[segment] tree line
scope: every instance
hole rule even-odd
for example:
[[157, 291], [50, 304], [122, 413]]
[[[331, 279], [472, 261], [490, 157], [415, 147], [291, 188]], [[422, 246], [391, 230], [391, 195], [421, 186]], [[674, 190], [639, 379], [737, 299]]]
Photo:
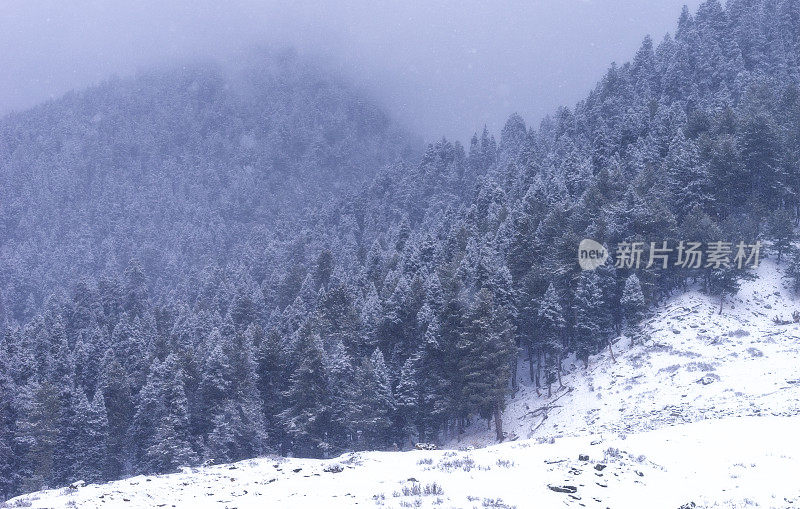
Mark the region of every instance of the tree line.
[[[178, 277], [165, 278], [135, 251], [116, 269], [85, 273], [69, 290], [21, 304], [20, 293], [4, 292], [0, 355], [0, 491], [9, 494], [81, 479], [95, 481], [141, 472], [161, 472], [204, 461], [232, 461], [270, 452], [327, 457], [351, 449], [403, 448], [414, 442], [458, 435], [471, 421], [485, 419], [503, 439], [502, 411], [522, 372], [543, 394], [559, 383], [567, 357], [586, 363], [622, 333], [637, 341], [637, 326], [648, 307], [693, 284], [721, 299], [735, 292], [748, 271], [730, 267], [671, 270], [620, 268], [609, 262], [593, 271], [580, 271], [576, 246], [585, 237], [613, 246], [621, 242], [700, 241], [769, 241], [774, 255], [800, 274], [792, 242], [800, 204], [800, 2], [795, 0], [707, 1], [693, 15], [684, 9], [675, 32], [656, 45], [647, 37], [631, 62], [612, 66], [592, 92], [573, 108], [561, 108], [534, 130], [514, 114], [496, 138], [485, 129], [465, 146], [443, 139], [427, 146], [419, 161], [387, 165], [370, 181], [283, 228], [251, 234], [239, 227], [242, 248], [202, 264], [186, 263], [175, 250]], [[219, 227], [245, 216], [220, 214]]]

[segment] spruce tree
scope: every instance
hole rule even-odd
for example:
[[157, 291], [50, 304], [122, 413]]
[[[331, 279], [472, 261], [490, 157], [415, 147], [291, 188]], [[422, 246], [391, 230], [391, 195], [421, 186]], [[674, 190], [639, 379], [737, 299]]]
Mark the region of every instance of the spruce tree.
[[359, 445], [364, 448], [380, 448], [390, 445], [386, 442], [393, 436], [392, 427], [396, 406], [386, 365], [382, 353], [377, 348], [369, 359], [364, 359], [356, 373], [356, 395], [353, 402], [354, 406], [351, 418]]
[[640, 282], [636, 274], [632, 274], [625, 280], [625, 285], [620, 303], [623, 313], [625, 324], [625, 330], [628, 335], [632, 336], [638, 323], [640, 322], [646, 309], [646, 305]]
[[33, 380], [21, 388], [16, 399], [16, 415], [18, 416], [16, 424], [15, 449], [17, 453], [17, 475], [20, 479], [19, 488], [22, 492], [37, 491], [49, 486], [58, 474], [56, 470], [59, 433], [59, 401], [57, 388], [47, 381]]
[[331, 403], [332, 397], [326, 376], [320, 337], [309, 323], [306, 323], [300, 333], [298, 349], [301, 360], [289, 380], [289, 388], [285, 395], [288, 407], [278, 416], [290, 440], [289, 449], [301, 456], [325, 457], [332, 451], [327, 437], [331, 422]]
[[604, 305], [602, 294], [598, 282], [598, 276], [593, 272], [584, 270], [579, 278], [573, 304], [573, 310], [575, 323], [573, 328], [574, 332], [574, 347], [578, 355], [588, 369], [589, 356], [594, 353], [603, 338], [601, 330], [602, 316]]
[[[564, 333], [566, 325], [562, 306], [559, 301], [558, 294], [553, 284], [551, 283], [541, 300], [538, 310], [538, 317], [540, 328], [540, 340], [537, 344], [537, 349], [541, 350], [545, 356], [546, 364], [546, 371], [545, 380], [548, 386], [548, 396], [550, 396], [552, 384], [557, 377], [560, 382], [561, 363], [564, 345]], [[538, 386], [538, 365], [537, 367], [537, 388]]]
[[771, 248], [777, 255], [777, 263], [781, 262], [782, 255], [786, 253], [792, 245], [795, 238], [795, 221], [785, 209], [778, 209], [769, 219], [767, 223], [766, 233], [768, 238], [772, 243]]
[[419, 357], [416, 355], [406, 359], [401, 370], [399, 379], [396, 390], [397, 419], [398, 431], [403, 437], [410, 437], [419, 436], [420, 418], [420, 389], [418, 383], [419, 372], [418, 374]]
[[277, 416], [284, 410], [283, 392], [286, 390], [284, 386], [287, 380], [285, 355], [280, 343], [281, 339], [279, 332], [271, 327], [260, 344], [256, 356], [257, 387], [263, 407], [265, 423], [265, 430], [269, 443], [276, 446], [284, 441], [284, 431]]
[[6, 499], [11, 497], [15, 487], [18, 482], [18, 458], [16, 454], [14, 441], [16, 434], [16, 407], [14, 403], [14, 396], [17, 392], [15, 385], [9, 374], [8, 355], [2, 340], [0, 338], [0, 499]]
[[158, 472], [169, 472], [174, 471], [181, 466], [189, 466], [197, 462], [197, 456], [191, 445], [191, 438], [189, 428], [188, 402], [185, 393], [183, 374], [176, 356], [171, 354], [164, 362], [156, 367], [156, 374], [154, 378], [159, 399], [158, 411], [155, 421], [155, 434], [149, 442], [145, 455], [145, 463], [149, 471]]
[[[109, 434], [107, 472], [109, 478], [117, 478], [127, 470], [125, 466], [128, 462], [128, 452], [131, 448], [128, 442], [128, 431], [136, 410], [130, 385], [129, 377], [123, 366], [119, 363], [112, 351], [108, 350], [103, 358], [101, 366], [100, 383], [98, 391], [102, 393], [107, 411]], [[139, 409], [143, 408], [141, 391], [139, 401]], [[141, 447], [141, 437], [139, 442], [132, 444], [135, 448]], [[146, 435], [151, 430], [145, 430], [142, 435]]]
[[106, 464], [108, 457], [108, 423], [103, 396], [98, 390], [90, 404], [83, 391], [78, 391], [74, 425], [74, 433], [70, 445], [74, 458], [72, 481], [82, 480], [86, 482], [100, 482], [106, 479]]

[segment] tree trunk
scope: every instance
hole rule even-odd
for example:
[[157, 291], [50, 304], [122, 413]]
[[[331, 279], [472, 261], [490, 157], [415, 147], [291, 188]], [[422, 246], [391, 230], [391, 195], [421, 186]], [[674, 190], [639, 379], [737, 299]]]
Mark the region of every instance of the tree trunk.
[[724, 296], [721, 296], [720, 299], [720, 303], [719, 314], [721, 315], [723, 310], [724, 300]]
[[561, 369], [562, 361], [561, 354], [560, 352], [557, 356], [557, 364], [556, 368], [559, 385], [560, 389], [564, 387], [562, 380], [562, 376]]
[[512, 376], [511, 385], [513, 391], [517, 391], [518, 387], [517, 378], [517, 371], [518, 364], [516, 350], [511, 361], [511, 372]]
[[495, 424], [496, 434], [498, 442], [502, 442], [504, 438], [503, 434], [501, 414], [500, 407], [497, 403], [495, 406], [494, 413]]
[[542, 359], [543, 353], [540, 347], [537, 351], [537, 356], [536, 379], [536, 384], [537, 390], [541, 385], [541, 379]]
[[[527, 345], [527, 349], [529, 365], [529, 374], [530, 380], [533, 384], [534, 383], [536, 382], [534, 372], [534, 363], [532, 351], [530, 344], [529, 342]], [[538, 383], [537, 386], [538, 388]]]
[[608, 348], [613, 362], [615, 363], [616, 361], [612, 347], [612, 343], [610, 338], [607, 340], [608, 344]]

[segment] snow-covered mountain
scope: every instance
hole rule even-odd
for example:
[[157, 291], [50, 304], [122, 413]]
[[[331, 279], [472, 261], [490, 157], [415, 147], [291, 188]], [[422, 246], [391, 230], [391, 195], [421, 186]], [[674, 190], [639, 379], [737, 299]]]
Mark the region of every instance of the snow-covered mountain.
[[[715, 305], [738, 291], [745, 271], [715, 265], [724, 247], [767, 245], [792, 268], [792, 285], [800, 291], [800, 250], [791, 249], [800, 215], [800, 16], [796, 0], [707, 0], [693, 13], [683, 10], [673, 35], [656, 43], [648, 36], [628, 62], [612, 65], [585, 98], [532, 126], [515, 113], [498, 134], [484, 129], [465, 143], [441, 138], [417, 154], [412, 139], [360, 90], [311, 62], [282, 52], [224, 65], [203, 63], [158, 69], [77, 92], [0, 120], [0, 499], [66, 485], [80, 478], [90, 483], [177, 471], [178, 467], [246, 460], [274, 452], [309, 458], [329, 458], [355, 450], [387, 450], [433, 440], [453, 448], [493, 443], [486, 418], [507, 441], [635, 432], [715, 416], [794, 411], [786, 373], [775, 374], [770, 344], [760, 345], [762, 335], [786, 329], [771, 322], [781, 305], [756, 285], [778, 285], [770, 278], [744, 289], [740, 311], [765, 314], [717, 318]], [[582, 273], [575, 248], [590, 239], [618, 252], [638, 244], [649, 267], [608, 263]], [[625, 339], [615, 343], [616, 363], [604, 352], [619, 330], [637, 329], [644, 311], [696, 283], [717, 303], [691, 293], [671, 302], [649, 326], [650, 339], [630, 350]], [[566, 355], [565, 386], [546, 398], [524, 385], [519, 392], [511, 368], [530, 353], [538, 362], [533, 378], [555, 379]], [[688, 263], [680, 242], [705, 247], [704, 265]], [[675, 270], [655, 270], [656, 258]]]
[[691, 290], [671, 300], [647, 321], [645, 342], [631, 347], [623, 337], [614, 344], [615, 362], [607, 351], [592, 358], [588, 372], [576, 363], [550, 398], [524, 385], [503, 414], [511, 441], [491, 446], [493, 434], [480, 420], [446, 450], [350, 453], [331, 460], [267, 457], [230, 464], [185, 469], [180, 473], [158, 476], [139, 476], [105, 484], [81, 485], [29, 494], [8, 501], [5, 507], [284, 507], [289, 508], [322, 507], [608, 507], [620, 508], [761, 507], [786, 508], [800, 506], [800, 440], [796, 439], [800, 423], [800, 326], [791, 319], [800, 304], [782, 284], [781, 270], [769, 259], [757, 270], [758, 280], [747, 282], [719, 315], [717, 302]]

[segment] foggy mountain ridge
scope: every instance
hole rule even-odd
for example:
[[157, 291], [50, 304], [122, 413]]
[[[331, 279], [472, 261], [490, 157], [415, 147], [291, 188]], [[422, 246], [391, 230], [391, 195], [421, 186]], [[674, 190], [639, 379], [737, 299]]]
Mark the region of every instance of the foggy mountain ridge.
[[430, 141], [443, 136], [465, 140], [483, 123], [496, 132], [514, 110], [535, 123], [562, 104], [572, 104], [587, 94], [610, 61], [625, 61], [648, 32], [657, 41], [674, 28], [674, 18], [684, 3], [694, 10], [701, 0], [662, 0], [655, 2], [620, 0], [552, 0], [487, 2], [483, 0], [424, 2], [375, 2], [371, 0], [294, 0], [228, 0], [223, 4], [214, 0], [141, 0], [137, 2], [78, 0], [65, 4], [48, 0], [5, 0], [0, 7], [0, 106], [0, 113], [23, 110], [72, 89], [81, 89], [114, 74], [125, 76], [158, 64], [176, 65], [195, 58], [210, 58], [222, 61], [238, 61], [240, 48], [294, 46], [304, 55], [314, 55], [375, 93], [388, 112]]
[[[289, 51], [260, 51], [236, 66], [204, 62], [161, 68], [130, 78], [110, 80], [102, 84], [0, 119], [0, 245], [5, 249], [2, 274], [18, 274], [1, 279], [26, 279], [32, 303], [43, 303], [46, 290], [66, 289], [83, 275], [123, 268], [132, 257], [166, 277], [193, 270], [245, 247], [242, 239], [271, 236], [336, 194], [370, 180], [380, 166], [399, 159], [416, 157], [418, 143], [378, 106], [348, 84]], [[41, 269], [22, 276], [31, 265]]]

